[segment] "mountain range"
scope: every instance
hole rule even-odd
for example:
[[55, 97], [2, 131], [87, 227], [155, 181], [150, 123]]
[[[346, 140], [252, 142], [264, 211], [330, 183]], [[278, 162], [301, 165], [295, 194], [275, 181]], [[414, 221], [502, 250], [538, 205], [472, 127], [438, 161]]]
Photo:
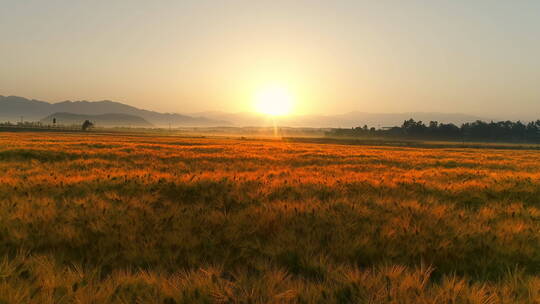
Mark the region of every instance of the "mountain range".
[[[92, 102], [88, 101], [66, 101], [55, 103], [51, 103], [14, 96], [0, 96], [0, 121], [18, 121], [22, 118], [26, 121], [39, 121], [54, 113], [65, 113], [85, 115], [124, 114], [139, 117], [146, 121], [150, 124], [158, 127], [173, 126], [171, 127], [190, 126], [226, 126], [231, 124], [229, 122], [210, 119], [205, 117], [201, 117], [191, 116], [173, 113], [162, 113], [140, 109], [122, 103], [105, 100]], [[120, 123], [119, 125], [130, 125], [128, 124]]]
[[236, 126], [240, 127], [251, 126], [255, 127], [276, 125], [293, 127], [342, 128], [348, 128], [367, 125], [375, 128], [389, 127], [401, 125], [403, 121], [411, 118], [425, 122], [434, 121], [459, 124], [479, 120], [490, 121], [492, 118], [456, 113], [420, 112], [400, 113], [376, 113], [354, 112], [337, 115], [294, 115], [279, 117], [270, 117], [262, 114], [252, 113], [232, 113], [215, 111], [194, 113], [189, 115], [174, 113], [162, 113], [141, 109], [121, 103], [107, 100], [103, 101], [67, 101], [52, 103], [15, 96], [0, 96], [0, 121], [19, 121], [22, 116], [25, 121], [50, 121], [53, 114], [67, 121], [77, 121], [89, 119], [105, 126], [109, 126], [180, 127], [205, 127]]

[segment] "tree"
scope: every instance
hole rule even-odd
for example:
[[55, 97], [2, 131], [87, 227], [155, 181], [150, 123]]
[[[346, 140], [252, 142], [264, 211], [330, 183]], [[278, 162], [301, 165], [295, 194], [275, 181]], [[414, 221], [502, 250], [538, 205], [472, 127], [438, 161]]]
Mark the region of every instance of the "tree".
[[93, 127], [94, 125], [93, 123], [88, 120], [85, 120], [82, 125], [82, 130], [85, 131]]
[[428, 128], [423, 124], [422, 120], [417, 122], [412, 118], [403, 122], [402, 129], [403, 129], [405, 134], [409, 136], [417, 136], [422, 135], [426, 132], [424, 131]]

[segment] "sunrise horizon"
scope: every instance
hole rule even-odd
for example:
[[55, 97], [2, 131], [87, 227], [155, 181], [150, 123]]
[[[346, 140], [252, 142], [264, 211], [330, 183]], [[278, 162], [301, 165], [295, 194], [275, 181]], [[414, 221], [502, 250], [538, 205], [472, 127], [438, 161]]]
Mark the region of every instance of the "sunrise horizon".
[[122, 100], [113, 100], [108, 98], [93, 100], [83, 98], [77, 99], [47, 100], [36, 97], [21, 96], [16, 94], [0, 94], [0, 96], [9, 97], [14, 97], [45, 102], [51, 104], [57, 104], [67, 102], [73, 102], [71, 103], [82, 102], [94, 103], [101, 102], [109, 102], [118, 103], [144, 110], [162, 113], [166, 114], [170, 113], [194, 116], [203, 116], [206, 114], [218, 113], [227, 114], [246, 114], [282, 118], [286, 117], [313, 116], [337, 116], [357, 113], [378, 115], [377, 114], [440, 114], [467, 115], [471, 117], [475, 117], [479, 119], [504, 121], [509, 120], [534, 121], [540, 116], [534, 113], [530, 114], [522, 115], [514, 113], [508, 113], [496, 116], [492, 115], [488, 115], [482, 112], [474, 113], [476, 112], [442, 111], [434, 111], [416, 110], [412, 109], [405, 111], [388, 111], [384, 112], [378, 111], [365, 111], [352, 109], [344, 112], [324, 113], [319, 112], [303, 113], [292, 111], [286, 113], [276, 114], [268, 113], [258, 110], [255, 101], [251, 109], [231, 111], [216, 109], [209, 109], [191, 112], [185, 111], [161, 111], [150, 106], [137, 106]]

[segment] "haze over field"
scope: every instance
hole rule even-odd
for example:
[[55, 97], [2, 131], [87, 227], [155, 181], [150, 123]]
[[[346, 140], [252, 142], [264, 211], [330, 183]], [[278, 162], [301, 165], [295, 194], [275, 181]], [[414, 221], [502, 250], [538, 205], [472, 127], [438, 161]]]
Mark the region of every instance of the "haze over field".
[[52, 102], [67, 100], [116, 100], [138, 108], [171, 113], [191, 113], [213, 111], [236, 113], [259, 111], [278, 114], [311, 115], [335, 115], [352, 112], [383, 113], [438, 112], [465, 114], [488, 118], [523, 120], [537, 119], [540, 112], [540, 2], [531, 0], [517, 1], [219, 1], [121, 1], [107, 2], [58, 0], [54, 1], [22, 1], [8, 0], [2, 2], [0, 13], [0, 58], [0, 94], [22, 96]]

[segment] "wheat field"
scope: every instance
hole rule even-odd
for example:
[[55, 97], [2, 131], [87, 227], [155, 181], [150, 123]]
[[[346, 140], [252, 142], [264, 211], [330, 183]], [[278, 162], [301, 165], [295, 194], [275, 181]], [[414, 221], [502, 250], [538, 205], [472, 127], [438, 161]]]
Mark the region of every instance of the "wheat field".
[[540, 152], [532, 150], [383, 147], [285, 142], [277, 140], [260, 140], [101, 134], [6, 133], [0, 134], [0, 303], [413, 303], [540, 303]]

